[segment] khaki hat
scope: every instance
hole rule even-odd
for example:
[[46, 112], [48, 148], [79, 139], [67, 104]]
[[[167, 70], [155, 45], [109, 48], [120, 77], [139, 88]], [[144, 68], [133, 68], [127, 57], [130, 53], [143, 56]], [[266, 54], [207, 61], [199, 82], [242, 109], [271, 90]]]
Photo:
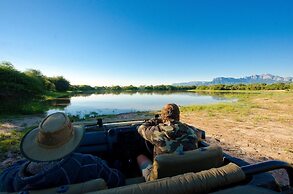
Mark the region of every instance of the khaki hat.
[[61, 112], [57, 112], [52, 114], [48, 116], [40, 123], [39, 127], [30, 131], [23, 137], [20, 145], [20, 149], [24, 157], [32, 161], [43, 162], [58, 160], [68, 155], [74, 151], [78, 147], [80, 143], [84, 133], [84, 129], [81, 127], [73, 127], [67, 115]]

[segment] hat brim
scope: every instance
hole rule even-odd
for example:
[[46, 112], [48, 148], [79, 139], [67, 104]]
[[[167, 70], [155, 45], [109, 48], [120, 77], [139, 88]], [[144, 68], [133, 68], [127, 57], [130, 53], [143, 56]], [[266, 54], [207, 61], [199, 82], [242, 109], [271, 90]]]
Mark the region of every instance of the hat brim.
[[84, 134], [84, 130], [83, 127], [77, 127], [73, 126], [74, 134], [74, 136], [67, 142], [63, 145], [59, 147], [55, 148], [45, 148], [40, 146], [36, 141], [39, 129], [39, 128], [34, 129], [27, 133], [22, 139], [20, 146], [21, 153], [22, 153], [24, 157], [25, 157], [31, 161], [42, 162], [46, 162], [58, 160], [68, 155], [74, 151], [79, 145], [82, 139]]

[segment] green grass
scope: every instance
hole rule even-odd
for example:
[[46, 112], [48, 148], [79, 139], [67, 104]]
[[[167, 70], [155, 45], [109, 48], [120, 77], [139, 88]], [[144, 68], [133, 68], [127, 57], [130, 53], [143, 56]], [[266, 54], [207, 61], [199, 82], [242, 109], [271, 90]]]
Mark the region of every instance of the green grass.
[[11, 131], [6, 133], [0, 134], [0, 160], [2, 161], [7, 158], [7, 156], [8, 152], [15, 153], [19, 153], [19, 145], [22, 138], [27, 132], [37, 127], [38, 126], [30, 126], [32, 127], [28, 127], [22, 131]]
[[[236, 113], [240, 115], [238, 116], [244, 115], [248, 115], [253, 108], [264, 108], [257, 104], [252, 101], [257, 98], [266, 99], [275, 99], [277, 102], [282, 103], [284, 98], [288, 98], [288, 96], [293, 95], [293, 91], [236, 91], [214, 91], [201, 91], [200, 94], [209, 94], [207, 95], [213, 94], [217, 96], [222, 97], [229, 99], [237, 99], [237, 102], [230, 102], [214, 104], [204, 105], [196, 105], [184, 106], [179, 109], [183, 112], [207, 112], [209, 116], [213, 116], [217, 113]], [[192, 91], [198, 93], [198, 90], [194, 90]], [[260, 119], [262, 118], [257, 118]]]
[[[244, 93], [237, 93], [231, 92], [233, 93], [226, 93], [228, 92], [222, 93], [223, 92], [218, 93], [213, 91], [213, 94], [216, 94], [216, 96], [223, 97], [229, 99], [235, 99], [238, 101], [234, 102], [229, 102], [213, 104], [203, 105], [196, 105], [184, 106], [179, 109], [183, 112], [198, 111], [220, 112], [226, 113], [233, 112], [246, 112], [252, 107], [248, 106], [247, 102], [251, 97], [252, 94]], [[198, 91], [193, 91], [196, 92]]]
[[7, 152], [9, 151], [14, 152], [18, 150], [19, 148], [19, 142], [22, 136], [20, 132], [12, 131], [14, 132], [12, 132], [8, 134], [0, 134], [0, 147], [1, 153], [0, 151], [1, 156], [0, 157], [2, 159], [5, 157], [2, 154]]
[[73, 96], [73, 92], [69, 91], [65, 92], [56, 92], [48, 91], [44, 96], [45, 99], [48, 100], [54, 99], [57, 98], [67, 98], [71, 96], [72, 94]]
[[194, 105], [181, 107], [180, 109], [183, 113], [186, 112], [191, 112], [206, 111], [209, 115], [210, 116], [215, 116], [215, 113], [237, 113], [248, 114], [250, 109], [250, 106], [248, 106], [242, 103], [236, 102], [228, 102], [226, 103], [215, 104], [209, 105]]

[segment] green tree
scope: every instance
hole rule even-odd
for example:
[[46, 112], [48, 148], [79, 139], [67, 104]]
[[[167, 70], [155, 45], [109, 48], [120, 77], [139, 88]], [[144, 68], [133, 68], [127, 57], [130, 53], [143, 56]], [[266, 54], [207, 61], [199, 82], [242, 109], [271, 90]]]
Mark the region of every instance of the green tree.
[[20, 99], [35, 98], [41, 96], [44, 92], [42, 85], [33, 78], [15, 69], [11, 63], [7, 62], [2, 62], [4, 63], [0, 63], [0, 87], [1, 89], [0, 94], [0, 98], [9, 99]]
[[225, 90], [226, 89], [225, 85], [221, 84], [216, 84], [218, 85], [214, 85], [210, 86], [210, 90]]
[[153, 90], [154, 88], [154, 86], [152, 85], [148, 86], [145, 86], [144, 89], [147, 90]]
[[199, 86], [196, 88], [199, 90], [208, 90], [209, 88], [209, 86], [203, 85]]
[[132, 85], [128, 86], [123, 87], [123, 90], [135, 91], [138, 90], [138, 87], [136, 87]]
[[58, 91], [62, 92], [67, 91], [70, 87], [70, 82], [67, 80], [62, 76], [59, 76], [55, 77], [50, 77], [49, 79], [55, 86], [56, 91]]
[[91, 91], [96, 89], [88, 85], [78, 85], [74, 87], [77, 87], [74, 89], [78, 90], [85, 91]]
[[121, 91], [123, 89], [118, 85], [110, 87], [110, 90], [113, 91]]

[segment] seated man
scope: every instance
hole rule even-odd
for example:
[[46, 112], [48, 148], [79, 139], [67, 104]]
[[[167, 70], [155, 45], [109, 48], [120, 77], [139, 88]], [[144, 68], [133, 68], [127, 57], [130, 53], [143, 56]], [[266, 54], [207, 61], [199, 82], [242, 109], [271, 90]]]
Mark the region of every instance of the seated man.
[[5, 191], [12, 192], [47, 188], [84, 182], [93, 179], [101, 178], [104, 179], [109, 187], [113, 187], [120, 186], [125, 184], [125, 180], [123, 176], [118, 170], [109, 168], [106, 163], [106, 162], [97, 157], [88, 154], [72, 153], [79, 145], [84, 133], [83, 128], [79, 128], [73, 127], [69, 119], [64, 113], [59, 112], [47, 116], [40, 124], [38, 128], [32, 130], [25, 135], [21, 141], [20, 148], [23, 155], [27, 160], [19, 161], [11, 167], [3, 171], [0, 175], [0, 191]]
[[[191, 127], [186, 124], [180, 122], [180, 114], [178, 106], [175, 104], [168, 104], [163, 107], [161, 114], [161, 119], [154, 119], [147, 121], [141, 125], [138, 129], [138, 131], [142, 137], [146, 140], [150, 142], [154, 145], [154, 157], [159, 154], [168, 153], [172, 153], [176, 152], [180, 154], [184, 151], [192, 150], [197, 148], [198, 138], [196, 129]], [[152, 163], [145, 155], [140, 155], [137, 159], [138, 164], [142, 170], [142, 173], [147, 181], [152, 168]]]

